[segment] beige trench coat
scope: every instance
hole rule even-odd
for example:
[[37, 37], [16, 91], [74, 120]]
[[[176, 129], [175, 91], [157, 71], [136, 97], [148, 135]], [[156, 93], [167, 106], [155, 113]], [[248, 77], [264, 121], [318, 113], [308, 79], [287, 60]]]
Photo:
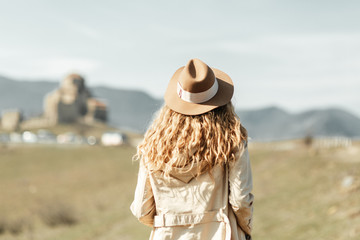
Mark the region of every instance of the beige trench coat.
[[181, 173], [175, 168], [171, 173], [171, 177], [166, 178], [159, 172], [149, 173], [140, 161], [138, 180], [134, 200], [130, 208], [133, 214], [144, 224], [153, 227], [150, 238], [155, 240], [166, 239], [199, 240], [211, 239], [214, 240], [225, 240], [250, 239], [252, 222], [252, 215], [253, 209], [252, 205], [254, 197], [251, 193], [252, 187], [252, 176], [247, 147], [245, 146], [236, 155], [236, 160], [224, 167], [218, 166], [213, 169], [212, 176], [207, 172], [195, 178], [196, 168], [186, 174]]

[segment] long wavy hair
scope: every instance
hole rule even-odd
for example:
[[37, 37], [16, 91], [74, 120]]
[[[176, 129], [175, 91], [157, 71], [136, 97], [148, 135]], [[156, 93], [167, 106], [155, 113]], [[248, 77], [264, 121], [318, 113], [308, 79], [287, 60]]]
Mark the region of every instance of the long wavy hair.
[[247, 130], [242, 126], [238, 117], [235, 112], [231, 102], [226, 105], [214, 109], [204, 114], [192, 116], [180, 114], [172, 110], [165, 105], [161, 108], [149, 129], [147, 131], [142, 142], [137, 148], [137, 152], [134, 158], [143, 160], [146, 167], [152, 172], [157, 171], [163, 171], [165, 176], [169, 176], [170, 171], [175, 167], [185, 172], [189, 171], [195, 166], [197, 166], [197, 174], [199, 175], [207, 171], [211, 171], [214, 166], [223, 164], [235, 160], [235, 154], [242, 146], [247, 138]]

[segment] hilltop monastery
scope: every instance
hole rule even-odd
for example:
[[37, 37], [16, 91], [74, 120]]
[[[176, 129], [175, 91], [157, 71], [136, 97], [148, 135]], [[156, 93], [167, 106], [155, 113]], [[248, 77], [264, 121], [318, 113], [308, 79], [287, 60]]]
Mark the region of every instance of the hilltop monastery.
[[105, 103], [93, 97], [92, 96], [88, 88], [86, 87], [84, 78], [77, 74], [70, 74], [60, 83], [60, 87], [47, 94], [44, 99], [44, 111], [43, 115], [37, 118], [32, 118], [24, 121], [19, 111], [8, 111], [3, 113], [0, 126], [5, 130], [13, 131], [19, 129], [25, 129], [49, 127], [62, 123], [72, 123], [81, 122], [91, 124], [99, 121], [102, 122], [106, 122], [107, 118], [107, 107]]

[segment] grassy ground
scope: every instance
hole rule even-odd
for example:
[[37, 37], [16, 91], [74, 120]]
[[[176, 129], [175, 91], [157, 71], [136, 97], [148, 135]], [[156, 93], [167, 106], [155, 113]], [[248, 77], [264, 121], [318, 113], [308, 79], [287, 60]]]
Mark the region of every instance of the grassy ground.
[[[90, 147], [78, 147], [0, 146], [0, 240], [22, 239], [27, 240], [78, 240], [147, 239], [150, 229], [137, 223], [129, 210], [136, 182], [137, 163], [133, 164], [130, 157], [135, 153], [132, 147], [116, 148]], [[360, 239], [360, 185], [356, 185], [360, 175], [360, 146], [356, 145], [348, 149], [334, 149], [318, 151], [307, 149], [297, 142], [257, 144], [249, 145], [254, 178], [255, 208], [254, 239]], [[342, 181], [347, 176], [354, 176], [354, 184], [350, 187], [342, 187]]]
[[[256, 200], [255, 211], [255, 222], [254, 239], [355, 239], [360, 239], [360, 156], [359, 145], [346, 149], [333, 149], [319, 151], [305, 148], [298, 144], [294, 144], [295, 150], [281, 150], [281, 144], [259, 145], [255, 146], [251, 149]], [[354, 176], [354, 184], [347, 187], [342, 186], [343, 180], [348, 176]]]

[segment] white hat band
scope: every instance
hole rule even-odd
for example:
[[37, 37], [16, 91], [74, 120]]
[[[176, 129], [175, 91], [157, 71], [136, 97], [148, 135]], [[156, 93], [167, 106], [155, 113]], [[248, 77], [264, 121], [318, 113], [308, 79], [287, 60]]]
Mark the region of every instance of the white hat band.
[[218, 82], [216, 78], [215, 79], [214, 84], [207, 90], [202, 92], [194, 93], [189, 92], [183, 89], [179, 82], [177, 82], [177, 93], [179, 97], [183, 100], [187, 102], [194, 103], [201, 103], [205, 102], [209, 100], [215, 96], [218, 90]]

